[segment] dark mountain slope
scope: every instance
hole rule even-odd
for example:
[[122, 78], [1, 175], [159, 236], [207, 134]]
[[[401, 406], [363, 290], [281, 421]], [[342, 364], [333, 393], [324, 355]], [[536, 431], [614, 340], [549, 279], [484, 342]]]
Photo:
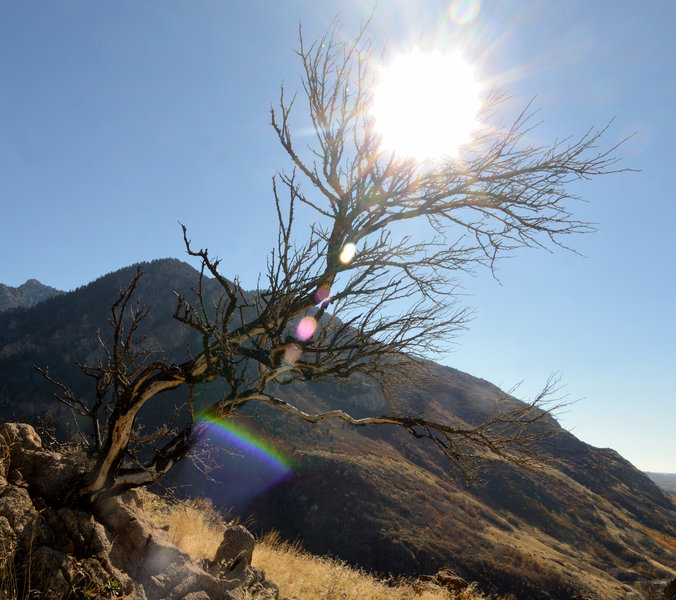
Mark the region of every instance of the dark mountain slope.
[[[33, 369], [33, 364], [48, 369], [56, 378], [72, 388], [76, 395], [83, 397], [92, 392], [92, 380], [83, 376], [75, 361], [94, 364], [101, 353], [96, 331], [100, 331], [104, 340], [110, 339], [110, 305], [136, 274], [137, 264], [104, 276], [71, 292], [52, 297], [29, 309], [21, 308], [0, 313], [0, 417], [31, 420], [48, 408], [58, 413], [65, 413], [65, 408], [54, 401], [50, 401], [54, 388]], [[186, 345], [196, 340], [192, 331], [171, 318], [177, 305], [174, 291], [186, 295], [190, 294], [190, 287], [195, 284], [198, 274], [192, 267], [174, 258], [140, 264], [144, 273], [137, 287], [137, 299], [153, 308], [141, 327], [139, 338], [145, 336], [145, 347], [156, 349], [175, 360], [183, 360], [186, 356]]]
[[[622, 598], [626, 592], [619, 583], [667, 577], [676, 567], [676, 509], [658, 487], [614, 451], [594, 448], [562, 430], [549, 442], [550, 463], [541, 470], [529, 473], [504, 463], [483, 473], [483, 485], [465, 486], [449, 477], [447, 466], [434, 450], [394, 429], [352, 429], [338, 425], [318, 427], [304, 434], [303, 425], [260, 411], [258, 421], [271, 438], [303, 450], [304, 463], [295, 476], [252, 501], [245, 513], [252, 516], [260, 529], [278, 528], [287, 539], [300, 538], [312, 552], [331, 552], [351, 562], [380, 571], [409, 574], [432, 572], [446, 563], [482, 583], [487, 591], [506, 593], [510, 591], [527, 598], [569, 598], [571, 589], [583, 586], [600, 598]], [[467, 391], [476, 386], [479, 399], [500, 393], [492, 385], [453, 370], [439, 367], [444, 386]], [[437, 394], [435, 411], [447, 404], [450, 418], [478, 416], [471, 394], [456, 393], [446, 399]], [[314, 398], [321, 404], [322, 395], [309, 386], [295, 390], [296, 400]]]
[[[526, 472], [501, 464], [483, 473], [484, 484], [467, 488], [450, 476], [448, 465], [434, 448], [394, 427], [356, 429], [336, 423], [312, 426], [269, 408], [249, 405], [244, 422], [263, 438], [297, 458], [293, 476], [271, 487], [280, 478], [256, 457], [240, 453], [217, 455], [221, 468], [212, 473], [222, 484], [210, 484], [186, 463], [172, 475], [177, 482], [193, 484], [185, 493], [205, 495], [253, 516], [259, 529], [277, 528], [289, 539], [301, 538], [308, 550], [329, 552], [373, 570], [405, 574], [429, 573], [448, 563], [492, 592], [513, 592], [522, 598], [567, 599], [577, 589], [604, 600], [625, 597], [624, 582], [663, 578], [676, 571], [676, 506], [651, 480], [612, 450], [597, 449], [583, 443], [551, 422], [556, 434], [545, 449], [552, 461], [539, 471]], [[77, 394], [91, 394], [91, 384], [71, 362], [94, 359], [97, 355], [96, 329], [105, 334], [110, 303], [136, 272], [132, 266], [31, 308], [0, 313], [0, 414], [2, 418], [33, 417], [57, 406], [50, 398], [53, 389], [32, 370], [32, 363], [50, 367], [50, 373], [72, 385]], [[193, 332], [173, 320], [176, 292], [188, 294], [198, 272], [177, 260], [164, 260], [142, 265], [145, 273], [139, 285], [139, 296], [153, 308], [145, 329], [150, 347], [162, 347], [164, 355], [175, 361], [183, 361], [187, 344], [196, 347]], [[492, 384], [450, 368], [436, 366], [434, 378], [417, 384], [404, 400], [412, 411], [433, 413], [455, 423], [482, 421], [503, 393]], [[279, 388], [278, 392], [300, 407], [342, 407], [357, 416], [382, 413], [386, 405], [375, 387], [360, 379], [347, 384], [311, 383]], [[173, 401], [151, 402], [142, 416], [150, 424], [162, 421], [173, 411]], [[210, 443], [229, 447], [232, 441], [214, 431]], [[220, 393], [216, 385], [203, 390], [204, 398]]]

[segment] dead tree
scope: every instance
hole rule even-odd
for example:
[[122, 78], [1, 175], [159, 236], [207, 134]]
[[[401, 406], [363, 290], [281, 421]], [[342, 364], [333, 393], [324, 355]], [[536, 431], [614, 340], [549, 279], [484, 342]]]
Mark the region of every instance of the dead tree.
[[[124, 320], [112, 314], [115, 339], [107, 363], [84, 371], [98, 379], [95, 403], [76, 407], [95, 422], [97, 463], [79, 496], [91, 498], [156, 481], [189, 452], [199, 425], [193, 410], [185, 427], [168, 435], [165, 444], [146, 462], [130, 460], [129, 449], [137, 412], [147, 402], [178, 386], [196, 386], [221, 378], [227, 385], [227, 392], [212, 408], [227, 417], [252, 401], [267, 403], [308, 422], [339, 418], [351, 425], [388, 424], [402, 427], [417, 438], [429, 438], [457, 465], [477, 453], [523, 464], [532, 458], [529, 445], [540, 432], [535, 426], [545, 415], [539, 400], [500, 411], [482, 425], [461, 427], [401, 413], [392, 396], [396, 385], [424, 373], [429, 354], [441, 348], [465, 325], [469, 312], [457, 304], [456, 276], [483, 266], [493, 270], [496, 259], [516, 248], [566, 246], [566, 237], [593, 229], [575, 218], [570, 207], [578, 199], [569, 189], [572, 182], [616, 171], [614, 151], [596, 148], [605, 129], [590, 129], [583, 137], [538, 147], [525, 143], [533, 115], [530, 105], [507, 128], [496, 124], [481, 131], [459, 157], [421, 165], [383, 147], [369, 111], [374, 73], [372, 45], [363, 35], [344, 43], [335, 26], [308, 46], [301, 36], [298, 54], [302, 68], [302, 89], [314, 130], [314, 145], [299, 144], [292, 131], [292, 109], [297, 101], [281, 90], [279, 102], [271, 108], [271, 125], [291, 164], [273, 178], [272, 189], [279, 228], [277, 241], [270, 253], [256, 293], [248, 293], [218, 272], [219, 262], [205, 250], [193, 248], [183, 228], [187, 253], [201, 260], [202, 274], [195, 298], [179, 298], [175, 318], [200, 332], [202, 351], [180, 365], [150, 360], [129, 370]], [[377, 382], [390, 402], [391, 413], [357, 420], [340, 410], [312, 414], [292, 406], [273, 390], [300, 381], [348, 378], [358, 373]], [[206, 276], [216, 279], [224, 294], [213, 308], [201, 289]], [[501, 97], [494, 93], [486, 101], [481, 120], [493, 120]], [[102, 394], [113, 400], [104, 427], [98, 423]], [[128, 311], [134, 284], [118, 300], [117, 311]], [[295, 220], [300, 212], [312, 225], [297, 232]], [[133, 328], [143, 313], [139, 308], [127, 326]]]

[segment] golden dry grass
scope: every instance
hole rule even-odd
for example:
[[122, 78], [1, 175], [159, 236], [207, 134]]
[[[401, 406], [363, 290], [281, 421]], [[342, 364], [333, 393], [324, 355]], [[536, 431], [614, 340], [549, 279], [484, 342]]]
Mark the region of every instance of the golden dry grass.
[[[404, 581], [393, 586], [365, 572], [352, 568], [338, 560], [311, 555], [297, 546], [282, 542], [274, 531], [258, 540], [253, 554], [253, 564], [265, 571], [267, 577], [278, 585], [281, 597], [294, 597], [300, 600], [488, 600], [471, 586], [463, 592], [454, 595], [444, 590], [416, 592], [411, 584]], [[159, 525], [166, 528], [171, 541], [195, 560], [205, 557], [212, 560], [228, 522], [205, 501], [193, 500], [182, 503], [170, 503], [145, 491], [143, 495], [145, 512]]]
[[280, 595], [293, 596], [301, 600], [448, 600], [452, 598], [459, 600], [481, 600], [481, 596], [471, 589], [454, 596], [440, 589], [435, 592], [425, 591], [418, 595], [410, 583], [403, 582], [396, 585], [389, 585], [362, 571], [354, 569], [343, 563], [334, 559], [314, 556], [293, 546], [277, 542], [273, 537], [267, 536], [257, 543], [254, 552], [253, 561], [254, 565], [264, 570], [269, 578], [277, 584], [280, 590]]
[[182, 502], [169, 502], [153, 494], [146, 492], [142, 492], [143, 504], [145, 512], [158, 526], [166, 528], [170, 540], [173, 544], [186, 553], [194, 560], [205, 558], [213, 559], [216, 551], [223, 537], [223, 533], [227, 524], [226, 519], [207, 502], [200, 499], [193, 499]]

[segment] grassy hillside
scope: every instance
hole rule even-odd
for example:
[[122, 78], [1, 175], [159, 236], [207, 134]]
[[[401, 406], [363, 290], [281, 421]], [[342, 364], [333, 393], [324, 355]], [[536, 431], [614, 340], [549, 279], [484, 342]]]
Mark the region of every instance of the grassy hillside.
[[[490, 600], [487, 596], [478, 591], [474, 584], [465, 590], [454, 595], [444, 590], [416, 592], [410, 580], [388, 581], [377, 578], [362, 570], [355, 569], [336, 559], [314, 556], [296, 545], [283, 542], [274, 531], [258, 539], [253, 556], [253, 565], [263, 569], [268, 577], [278, 585], [281, 597], [293, 597], [302, 600]], [[171, 503], [150, 493], [143, 493], [145, 509], [159, 525], [167, 528], [170, 540], [195, 560], [202, 558], [213, 558], [226, 526], [226, 520], [206, 502], [199, 500], [181, 503]], [[515, 596], [490, 597], [491, 600], [520, 600]]]

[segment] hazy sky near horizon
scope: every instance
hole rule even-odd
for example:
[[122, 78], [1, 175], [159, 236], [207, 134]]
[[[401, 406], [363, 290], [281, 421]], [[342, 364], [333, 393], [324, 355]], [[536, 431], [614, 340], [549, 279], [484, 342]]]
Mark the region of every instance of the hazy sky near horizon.
[[[178, 222], [186, 224], [196, 245], [207, 247], [223, 259], [223, 271], [253, 288], [276, 233], [270, 181], [276, 169], [289, 166], [269, 125], [269, 106], [278, 99], [280, 82], [299, 90], [299, 64], [295, 52], [299, 21], [310, 38], [322, 32], [338, 13], [348, 34], [370, 13], [372, 2], [348, 0], [126, 1], [108, 3], [71, 0], [0, 2], [0, 282], [16, 286], [31, 278], [67, 291], [130, 263], [164, 257], [186, 258]], [[393, 53], [417, 40], [426, 47], [457, 48], [473, 62], [481, 79], [512, 94], [511, 106], [522, 107], [534, 97], [542, 125], [534, 135], [544, 143], [584, 133], [613, 119], [603, 142], [609, 147], [634, 132], [619, 152], [623, 166], [641, 171], [598, 178], [574, 188], [590, 202], [573, 207], [579, 218], [596, 223], [598, 232], [570, 241], [579, 253], [524, 250], [499, 264], [498, 281], [485, 271], [463, 281], [467, 304], [476, 308], [473, 323], [439, 361], [509, 389], [523, 381], [516, 395], [531, 398], [553, 372], [560, 375], [571, 405], [559, 420], [587, 443], [616, 449], [641, 469], [676, 473], [676, 320], [674, 316], [676, 203], [670, 178], [676, 162], [676, 42], [676, 4], [671, 1], [465, 1], [470, 19], [460, 24], [454, 2], [379, 0], [370, 34]], [[301, 137], [310, 121], [299, 105], [296, 116]]]

